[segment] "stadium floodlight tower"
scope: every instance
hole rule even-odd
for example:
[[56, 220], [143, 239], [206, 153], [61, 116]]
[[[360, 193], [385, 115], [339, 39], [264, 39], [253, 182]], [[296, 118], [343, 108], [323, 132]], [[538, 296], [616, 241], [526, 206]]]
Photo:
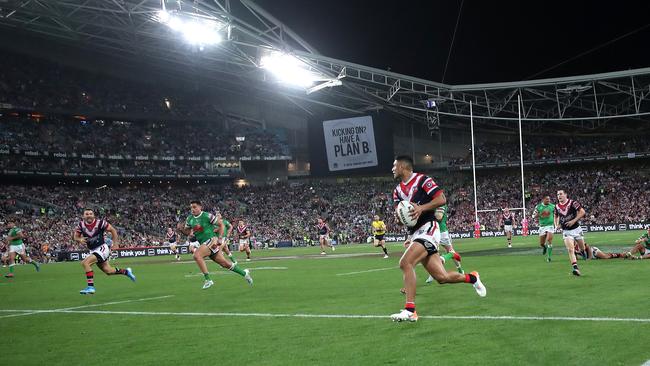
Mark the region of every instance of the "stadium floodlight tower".
[[[304, 61], [298, 57], [290, 53], [271, 49], [261, 50], [260, 64], [261, 68], [270, 72], [278, 81], [293, 86], [302, 87], [307, 89], [307, 95], [327, 87], [340, 86], [342, 83], [339, 78], [331, 78], [313, 69]], [[315, 85], [317, 83], [321, 84]]]

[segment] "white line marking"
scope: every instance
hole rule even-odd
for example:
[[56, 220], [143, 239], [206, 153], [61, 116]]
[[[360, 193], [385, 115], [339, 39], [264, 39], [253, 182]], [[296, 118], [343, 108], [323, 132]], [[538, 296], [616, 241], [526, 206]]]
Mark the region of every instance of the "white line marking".
[[[214, 317], [254, 317], [277, 318], [311, 318], [350, 319], [389, 319], [388, 315], [341, 314], [314, 314], [250, 313], [203, 312], [159, 312], [137, 311], [82, 310], [67, 310], [63, 309], [43, 310], [24, 310], [0, 309], [0, 312], [25, 313], [59, 313], [82, 314], [131, 315], [168, 316], [191, 316]], [[609, 322], [617, 322], [650, 323], [650, 318], [627, 318], [605, 317], [572, 317], [550, 316], [501, 316], [479, 315], [455, 316], [451, 315], [433, 316], [425, 316], [418, 316], [422, 319], [445, 320], [463, 320], [530, 321], [580, 321]]]
[[[119, 304], [136, 302], [154, 300], [168, 298], [175, 296], [173, 295], [166, 295], [164, 296], [127, 300], [96, 304], [85, 305], [73, 307], [64, 308], [49, 310], [28, 310], [14, 311], [20, 314], [14, 314], [10, 315], [0, 316], [0, 318], [5, 318], [23, 316], [31, 315], [46, 312], [62, 312], [85, 308], [94, 307], [113, 305]], [[1, 312], [7, 312], [2, 310]]]
[[647, 360], [646, 362], [641, 365], [642, 366], [650, 366], [650, 360]]
[[359, 274], [373, 272], [382, 271], [400, 268], [398, 267], [387, 267], [383, 268], [373, 269], [368, 270], [351, 272], [345, 273], [341, 273], [335, 275], [339, 276], [343, 276]]

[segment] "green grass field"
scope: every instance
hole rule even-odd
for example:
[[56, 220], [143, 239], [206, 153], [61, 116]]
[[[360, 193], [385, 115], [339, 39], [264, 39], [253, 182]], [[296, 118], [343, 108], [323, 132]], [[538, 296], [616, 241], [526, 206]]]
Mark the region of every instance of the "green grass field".
[[[202, 291], [202, 280], [188, 255], [178, 264], [171, 257], [114, 261], [121, 267], [131, 266], [138, 277], [136, 284], [121, 276], [108, 277], [96, 271], [96, 296], [78, 295], [86, 281], [79, 263], [46, 264], [38, 274], [29, 266], [18, 266], [15, 280], [0, 279], [0, 334], [4, 336], [0, 365], [360, 365], [640, 365], [650, 359], [650, 317], [648, 313], [650, 261], [594, 260], [580, 263], [583, 277], [573, 277], [558, 235], [552, 263], [546, 263], [536, 246], [537, 237], [515, 238], [513, 249], [505, 249], [505, 238], [455, 241], [456, 250], [462, 254], [465, 270], [479, 270], [489, 295], [480, 299], [468, 284], [446, 285], [424, 284], [425, 272], [419, 267], [417, 304], [420, 320], [416, 323], [392, 323], [387, 316], [403, 307], [402, 282], [398, 262], [402, 249], [400, 245], [390, 245], [391, 258], [382, 260], [380, 251], [367, 245], [342, 246], [325, 258], [318, 256], [319, 248], [305, 248], [253, 251], [256, 260], [242, 265], [251, 269], [256, 283], [251, 287], [240, 277], [210, 264], [216, 286]], [[608, 252], [629, 248], [641, 232], [587, 234], [588, 242]]]

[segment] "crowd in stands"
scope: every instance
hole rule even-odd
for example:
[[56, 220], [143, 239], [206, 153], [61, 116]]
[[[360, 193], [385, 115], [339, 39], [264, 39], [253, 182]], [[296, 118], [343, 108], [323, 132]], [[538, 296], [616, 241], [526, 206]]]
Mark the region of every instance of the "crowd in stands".
[[56, 110], [79, 113], [86, 111], [106, 113], [122, 113], [164, 115], [172, 117], [202, 119], [214, 117], [217, 111], [207, 95], [198, 91], [184, 90], [180, 92], [175, 88], [153, 80], [148, 81], [141, 78], [136, 81], [116, 78], [62, 65], [49, 61], [27, 56], [3, 52], [3, 56], [0, 60], [0, 103], [7, 103], [20, 108], [44, 111]]
[[[227, 130], [223, 123], [217, 122], [168, 123], [162, 122], [133, 122], [97, 120], [89, 121], [70, 118], [51, 117], [41, 120], [8, 117], [0, 120], [0, 149], [28, 151], [40, 151], [82, 154], [103, 154], [174, 156], [258, 156], [289, 155], [288, 146], [280, 141], [278, 136], [264, 130], [241, 126], [230, 126]], [[244, 137], [244, 141], [237, 141], [235, 137]]]
[[[650, 136], [646, 135], [638, 136], [624, 136], [620, 137], [614, 136], [585, 137], [571, 136], [567, 137], [557, 136], [538, 136], [524, 137], [523, 154], [524, 161], [537, 161], [541, 160], [554, 161], [567, 158], [593, 156], [599, 156], [615, 154], [639, 152], [646, 152], [650, 151], [648, 143]], [[476, 145], [476, 154], [475, 158], [477, 164], [490, 163], [520, 162], [520, 153], [519, 140], [504, 142], [488, 142]], [[451, 165], [463, 165], [472, 164], [471, 149], [467, 156], [451, 161]]]
[[[196, 198], [203, 200], [205, 210], [212, 212], [218, 211], [235, 224], [240, 219], [245, 220], [252, 228], [255, 239], [263, 244], [291, 240], [297, 243], [316, 238], [316, 219], [320, 217], [327, 219], [335, 237], [351, 243], [364, 242], [369, 235], [372, 216], [377, 213], [387, 222], [389, 232], [398, 233], [403, 232], [393, 214], [392, 190], [396, 184], [392, 181], [364, 180], [351, 182], [296, 181], [270, 186], [237, 188], [231, 185], [161, 186], [150, 185], [106, 187], [101, 189], [85, 186], [2, 186], [3, 198], [2, 205], [3, 215], [19, 221], [29, 234], [30, 243], [46, 244], [53, 250], [81, 249], [71, 239], [71, 233], [84, 207], [94, 207], [98, 216], [107, 218], [118, 229], [123, 247], [155, 245], [163, 243], [165, 229], [183, 221], [189, 212], [188, 202]], [[582, 203], [588, 213], [583, 223], [598, 223], [645, 222], [650, 220], [650, 191], [647, 165], [632, 169], [609, 165], [603, 168], [581, 167], [570, 169], [533, 171], [526, 174], [526, 206], [528, 215], [545, 194], [550, 194], [552, 201], [556, 201], [555, 192], [562, 187], [568, 191], [569, 197]], [[478, 193], [479, 209], [521, 208], [520, 182], [516, 171], [502, 170], [478, 176]], [[453, 231], [473, 230], [474, 219], [473, 194], [470, 176], [458, 172], [436, 178], [446, 191], [450, 208], [449, 228]], [[480, 213], [480, 223], [489, 229], [498, 229], [498, 212]], [[516, 218], [520, 223], [522, 211], [516, 211]]]

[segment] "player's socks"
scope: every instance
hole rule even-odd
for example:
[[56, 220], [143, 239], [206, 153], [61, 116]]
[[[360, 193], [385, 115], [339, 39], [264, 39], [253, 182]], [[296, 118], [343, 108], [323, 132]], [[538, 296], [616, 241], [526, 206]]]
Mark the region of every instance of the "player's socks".
[[386, 247], [382, 247], [382, 249], [385, 255], [389, 255], [388, 254]]
[[449, 260], [453, 258], [453, 252], [448, 252], [450, 253], [447, 253], [441, 256], [443, 258], [445, 263]]
[[246, 275], [245, 271], [240, 268], [236, 263], [232, 263], [231, 267], [229, 269], [234, 272], [242, 276], [244, 276]]
[[548, 247], [546, 243], [542, 244], [541, 243], [542, 251], [542, 255], [546, 255], [547, 253]]
[[34, 260], [33, 260], [29, 263], [32, 264], [35, 268], [38, 273], [40, 270], [40, 265]]
[[473, 284], [477, 282], [477, 279], [475, 275], [470, 273], [471, 274], [465, 274], [465, 283], [469, 283]]
[[209, 273], [205, 272], [207, 273], [203, 273], [204, 278], [207, 282], [208, 281], [210, 280], [210, 276]]
[[581, 276], [581, 274], [578, 267], [577, 262], [573, 262], [572, 265], [572, 274], [576, 276]]
[[9, 267], [9, 271], [12, 275], [14, 273], [15, 267], [15, 262], [14, 264], [10, 264]]
[[413, 313], [414, 311], [415, 313], [415, 303], [413, 302], [406, 302], [404, 309]]
[[624, 257], [624, 254], [622, 253], [611, 253], [611, 258], [620, 258]]
[[110, 275], [126, 275], [127, 273], [128, 272], [124, 269], [120, 269], [117, 267], [115, 267], [115, 272]]
[[91, 271], [86, 272], [87, 286], [90, 287], [94, 287], [94, 273], [91, 269]]
[[548, 244], [547, 247], [547, 259], [550, 263], [552, 252], [553, 247], [552, 244]]

